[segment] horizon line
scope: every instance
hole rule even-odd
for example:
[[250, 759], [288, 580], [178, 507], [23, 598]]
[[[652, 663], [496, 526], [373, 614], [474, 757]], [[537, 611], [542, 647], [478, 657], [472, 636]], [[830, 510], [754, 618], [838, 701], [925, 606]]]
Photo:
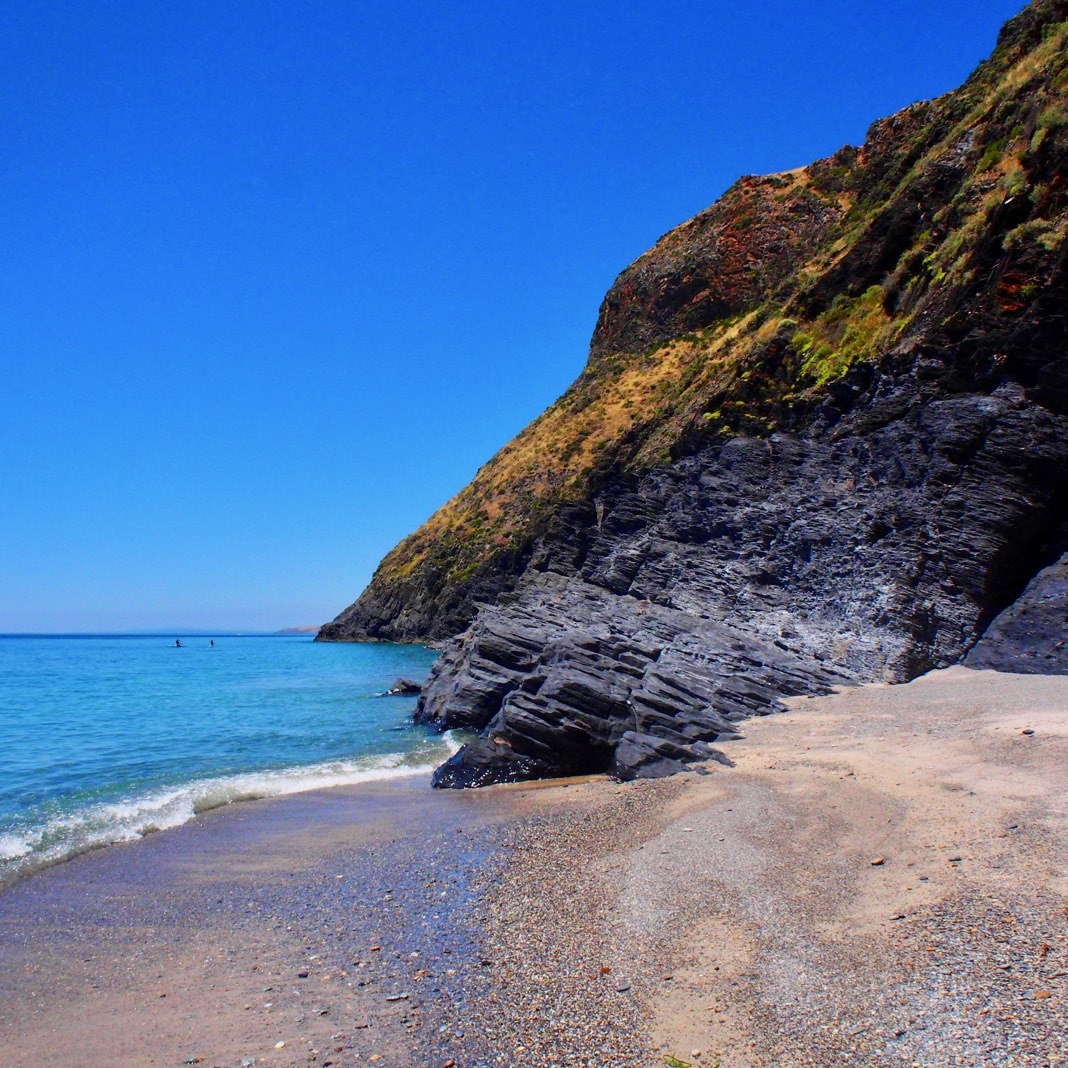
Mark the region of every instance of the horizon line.
[[120, 629], [52, 631], [42, 630], [24, 630], [0, 631], [0, 638], [28, 637], [201, 637], [279, 636], [317, 633], [321, 625], [267, 629], [262, 627], [252, 628], [195, 628], [185, 627], [165, 628]]

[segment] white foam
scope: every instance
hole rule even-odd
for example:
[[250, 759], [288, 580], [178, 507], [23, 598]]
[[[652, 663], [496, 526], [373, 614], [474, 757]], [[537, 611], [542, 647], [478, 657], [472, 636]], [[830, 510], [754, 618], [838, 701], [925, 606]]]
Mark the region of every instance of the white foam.
[[[200, 813], [236, 802], [429, 773], [441, 758], [440, 749], [435, 763], [413, 765], [400, 753], [208, 778], [180, 786], [159, 789], [114, 801], [97, 803], [71, 813], [55, 816], [42, 826], [17, 833], [0, 833], [0, 877], [7, 877], [105, 845], [124, 842], [184, 824]], [[450, 732], [441, 736], [441, 748], [446, 756], [459, 749], [459, 742]]]
[[27, 838], [13, 834], [1, 834], [0, 839], [0, 862], [16, 860], [32, 852], [32, 844]]

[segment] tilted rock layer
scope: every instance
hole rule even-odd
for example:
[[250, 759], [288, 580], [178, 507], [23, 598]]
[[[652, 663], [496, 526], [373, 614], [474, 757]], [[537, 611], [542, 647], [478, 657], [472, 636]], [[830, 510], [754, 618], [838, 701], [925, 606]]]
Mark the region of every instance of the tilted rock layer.
[[844, 681], [901, 680], [956, 662], [1024, 671], [1068, 671], [1068, 184], [1068, 0], [1037, 0], [1004, 27], [995, 51], [961, 89], [874, 124], [864, 145], [786, 175], [742, 179], [714, 206], [671, 232], [621, 274], [603, 302], [585, 371], [562, 398], [487, 464], [473, 482], [387, 557], [358, 601], [320, 631], [320, 640], [447, 640], [416, 713], [425, 722], [478, 734], [435, 777], [447, 787], [601, 770], [625, 777], [662, 774], [717, 756], [712, 744], [747, 716], [772, 711], [784, 695], [821, 692]]

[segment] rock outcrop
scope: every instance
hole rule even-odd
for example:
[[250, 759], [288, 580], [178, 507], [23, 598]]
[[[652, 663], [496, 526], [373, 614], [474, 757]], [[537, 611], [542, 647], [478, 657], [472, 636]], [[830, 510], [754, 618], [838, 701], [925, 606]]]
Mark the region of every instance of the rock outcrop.
[[1068, 674], [1068, 544], [1068, 531], [1062, 531], [1055, 542], [1054, 561], [1037, 573], [1017, 599], [996, 618], [965, 659], [966, 666], [1029, 674]]
[[484, 467], [473, 483], [385, 559], [367, 592], [319, 634], [322, 639], [448, 639], [420, 699], [417, 719], [479, 734], [436, 773], [437, 785], [460, 786], [599, 770], [625, 777], [664, 774], [718, 757], [713, 744], [746, 717], [774, 710], [782, 696], [822, 692], [842, 682], [901, 681], [952, 662], [1029, 671], [1068, 670], [1068, 152], [1068, 1], [1037, 0], [1003, 29], [996, 52], [960, 90], [875, 124], [866, 142], [795, 173], [739, 181], [717, 204], [670, 233], [621, 275], [603, 302], [585, 372], [560, 401]]

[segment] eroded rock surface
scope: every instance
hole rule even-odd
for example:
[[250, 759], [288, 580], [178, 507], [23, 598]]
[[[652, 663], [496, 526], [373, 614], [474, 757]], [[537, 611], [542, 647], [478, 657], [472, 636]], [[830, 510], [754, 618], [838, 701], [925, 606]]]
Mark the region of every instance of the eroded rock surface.
[[[1019, 386], [928, 401], [913, 382], [881, 383], [886, 410], [896, 410], [895, 395], [910, 397], [905, 410], [884, 425], [871, 418], [880, 403], [869, 397], [833, 433], [734, 439], [655, 471], [615, 494], [584, 532], [590, 547], [579, 562], [547, 541], [521, 587], [503, 603], [483, 611], [464, 634], [447, 645], [422, 696], [417, 719], [484, 732], [438, 772], [436, 783], [451, 786], [602, 770], [624, 777], [666, 773], [714, 755], [709, 746], [747, 716], [775, 710], [780, 696], [824, 692], [837, 683], [877, 679], [902, 681], [962, 659], [1000, 606], [1012, 600], [1059, 527], [1068, 488], [1068, 420], [1032, 404]], [[1064, 589], [1064, 563], [1040, 580], [1041, 590]], [[992, 634], [987, 643], [1008, 666], [1010, 649]]]

